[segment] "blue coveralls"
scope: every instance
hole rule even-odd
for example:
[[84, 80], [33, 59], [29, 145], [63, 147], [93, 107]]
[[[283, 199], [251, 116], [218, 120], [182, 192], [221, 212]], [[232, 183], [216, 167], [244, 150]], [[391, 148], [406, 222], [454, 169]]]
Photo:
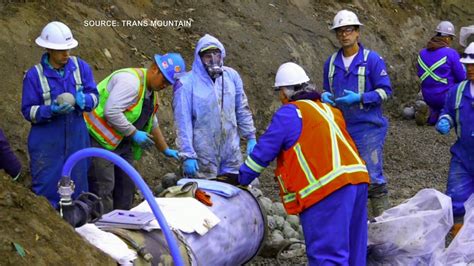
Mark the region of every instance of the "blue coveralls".
[[[54, 70], [49, 63], [49, 56], [46, 52], [42, 57], [41, 63], [29, 69], [23, 80], [22, 111], [23, 116], [31, 123], [31, 129], [28, 138], [28, 149], [30, 157], [30, 164], [32, 179], [32, 189], [35, 193], [46, 197], [54, 207], [58, 207], [59, 195], [57, 191], [57, 184], [61, 177], [61, 170], [67, 158], [73, 153], [79, 150], [90, 146], [89, 135], [80, 109], [76, 104], [74, 112], [64, 115], [52, 115], [51, 105], [60, 93], [68, 92], [75, 95], [77, 87], [76, 79], [79, 79], [82, 84], [85, 97], [85, 111], [91, 111], [98, 104], [98, 93], [91, 69], [86, 62], [76, 57], [80, 75], [75, 77], [76, 65], [72, 56], [62, 70]], [[88, 191], [87, 171], [88, 165], [87, 160], [82, 160], [73, 168], [71, 176], [75, 184], [74, 198], [84, 191]], [[47, 81], [47, 85], [42, 85], [38, 72], [42, 72]]]
[[[451, 197], [453, 206], [453, 215], [457, 221], [465, 215], [464, 203], [474, 192], [474, 97], [470, 92], [470, 86], [472, 86], [469, 81], [463, 83], [459, 83], [465, 86], [457, 84], [450, 89], [440, 119], [444, 117], [448, 119], [455, 129], [458, 137], [456, 141], [452, 146], [450, 150], [452, 155], [449, 172], [446, 194]], [[459, 102], [456, 102], [457, 94], [460, 89]]]
[[[366, 265], [367, 231], [367, 184], [359, 184], [357, 185], [348, 185], [341, 188], [317, 203], [306, 209], [299, 215], [303, 229], [309, 265]], [[302, 131], [302, 122], [297, 113], [296, 105], [287, 104], [278, 109], [265, 133], [260, 137], [250, 156], [254, 162], [263, 167], [267, 167], [278, 155], [283, 150], [289, 150], [298, 140]], [[240, 168], [239, 183], [247, 185], [260, 175], [244, 164]]]
[[197, 42], [192, 70], [174, 84], [173, 106], [175, 122], [177, 129], [177, 142], [181, 155], [186, 159], [190, 158], [198, 160], [199, 171], [198, 177], [211, 178], [224, 174], [237, 174], [242, 161], [242, 155], [240, 149], [240, 139], [239, 135], [246, 139], [255, 139], [255, 129], [247, 99], [240, 76], [234, 69], [224, 66], [224, 73], [213, 82], [203, 65], [198, 52], [202, 49], [213, 45], [218, 47], [222, 54], [222, 61], [225, 56], [225, 49], [221, 42], [207, 34]]
[[[427, 122], [430, 124], [435, 124], [445, 103], [446, 95], [449, 89], [456, 83], [458, 83], [465, 79], [465, 71], [462, 64], [459, 61], [460, 57], [456, 50], [448, 47], [444, 47], [434, 50], [429, 50], [426, 48], [420, 51], [417, 68], [418, 68], [417, 76], [424, 79], [421, 83], [423, 97], [430, 108], [430, 115]], [[426, 70], [427, 67], [429, 71]]]
[[[383, 148], [388, 126], [388, 120], [383, 116], [382, 109], [382, 102], [388, 99], [392, 94], [390, 81], [383, 59], [374, 51], [365, 50], [363, 46], [359, 42], [359, 51], [346, 72], [342, 58], [342, 48], [334, 56], [334, 74], [331, 83], [329, 79], [331, 57], [329, 57], [324, 66], [324, 79], [323, 86], [324, 90], [332, 93], [336, 99], [344, 95], [344, 90], [350, 90], [361, 94], [361, 103], [348, 106], [343, 105], [337, 106], [342, 112], [345, 119], [348, 131], [354, 141], [361, 156], [365, 161], [370, 177], [371, 185], [378, 184], [386, 184], [386, 179], [383, 174]], [[366, 78], [359, 79], [359, 76]]]
[[4, 169], [8, 175], [9, 174], [12, 178], [18, 177], [17, 176], [21, 171], [21, 164], [20, 162], [12, 150], [8, 141], [2, 129], [0, 129], [0, 169]]

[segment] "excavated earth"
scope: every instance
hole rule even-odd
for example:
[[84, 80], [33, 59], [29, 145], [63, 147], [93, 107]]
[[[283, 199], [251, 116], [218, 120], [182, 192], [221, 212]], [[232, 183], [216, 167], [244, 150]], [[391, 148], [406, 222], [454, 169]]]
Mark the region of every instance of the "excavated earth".
[[[321, 88], [323, 63], [338, 46], [335, 36], [328, 29], [337, 10], [345, 8], [355, 11], [364, 25], [360, 40], [369, 48], [375, 50], [384, 57], [393, 86], [394, 96], [384, 108], [391, 123], [385, 146], [385, 172], [388, 177], [391, 203], [395, 206], [425, 187], [445, 191], [450, 156], [449, 148], [456, 138], [452, 132], [448, 137], [439, 135], [432, 126], [417, 127], [413, 120], [401, 120], [400, 111], [404, 106], [413, 104], [419, 89], [415, 68], [417, 52], [433, 34], [433, 29], [440, 20], [450, 20], [458, 27], [474, 24], [474, 11], [470, 0], [434, 1], [406, 0], [348, 1], [311, 0], [240, 1], [180, 0], [158, 1], [141, 0], [135, 1], [4, 1], [0, 4], [0, 70], [3, 74], [0, 78], [0, 124], [24, 166], [24, 174], [17, 183], [0, 173], [0, 265], [114, 265], [113, 260], [82, 240], [68, 225], [61, 220], [45, 199], [32, 194], [29, 189], [31, 178], [28, 171], [27, 138], [30, 125], [22, 117], [20, 111], [23, 73], [38, 62], [43, 51], [33, 42], [48, 21], [59, 20], [69, 25], [80, 45], [72, 53], [84, 59], [93, 67], [95, 80], [99, 81], [118, 68], [146, 66], [153, 53], [181, 52], [189, 67], [192, 63], [194, 45], [203, 34], [210, 33], [222, 41], [227, 51], [226, 65], [233, 67], [241, 74], [259, 136], [263, 133], [279, 103], [271, 88], [276, 69], [282, 62], [293, 61], [302, 65], [317, 86]], [[149, 185], [155, 190], [163, 175], [170, 172], [180, 173], [179, 165], [155, 151], [149, 151], [136, 166]], [[161, 93], [159, 116], [161, 127], [170, 146], [175, 147], [175, 135], [171, 106], [171, 89]], [[274, 201], [278, 200], [278, 188], [273, 178], [271, 165], [262, 175], [261, 186], [265, 195]], [[120, 24], [124, 21], [178, 20], [191, 26], [152, 27]], [[276, 265], [276, 259], [259, 257], [251, 264], [260, 265]], [[304, 257], [283, 261], [282, 264], [300, 264], [306, 262]], [[111, 24], [115, 20], [116, 26], [100, 26], [100, 21]], [[462, 48], [456, 43], [452, 46], [460, 52]]]

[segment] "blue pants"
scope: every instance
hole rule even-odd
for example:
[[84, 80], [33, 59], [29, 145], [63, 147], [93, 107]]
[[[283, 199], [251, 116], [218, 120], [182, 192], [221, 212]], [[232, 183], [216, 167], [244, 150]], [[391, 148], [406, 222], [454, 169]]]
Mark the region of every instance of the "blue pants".
[[451, 197], [452, 201], [453, 209], [453, 215], [456, 220], [462, 219], [465, 213], [464, 204], [467, 199], [474, 193], [474, 172], [469, 172], [459, 159], [453, 156], [451, 160], [448, 178], [447, 186], [447, 190], [446, 194]]
[[366, 166], [370, 177], [371, 184], [386, 184], [386, 179], [383, 174], [383, 148], [387, 131], [387, 127], [366, 127], [364, 128], [354, 128], [357, 130], [349, 130], [350, 135], [351, 135], [362, 159], [366, 162]]
[[360, 184], [356, 185], [348, 185], [341, 188], [319, 202], [300, 213], [300, 220], [303, 228], [309, 265], [366, 265], [367, 239], [367, 210], [366, 206], [367, 202], [367, 184]]

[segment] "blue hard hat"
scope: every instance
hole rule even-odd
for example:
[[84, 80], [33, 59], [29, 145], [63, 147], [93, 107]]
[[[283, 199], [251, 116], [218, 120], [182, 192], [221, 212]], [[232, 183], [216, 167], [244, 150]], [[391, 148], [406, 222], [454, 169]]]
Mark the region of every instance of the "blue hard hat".
[[177, 77], [181, 74], [185, 72], [185, 61], [179, 53], [167, 53], [163, 55], [155, 54], [154, 56], [155, 62], [164, 76], [172, 86], [175, 82]]

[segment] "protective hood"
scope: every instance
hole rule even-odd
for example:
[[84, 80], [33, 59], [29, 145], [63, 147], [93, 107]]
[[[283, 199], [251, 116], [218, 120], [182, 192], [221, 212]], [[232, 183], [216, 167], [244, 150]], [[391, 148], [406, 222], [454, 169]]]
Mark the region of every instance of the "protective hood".
[[199, 55], [199, 51], [204, 48], [211, 46], [215, 46], [219, 48], [221, 50], [222, 58], [222, 64], [226, 55], [224, 46], [223, 45], [218, 39], [208, 34], [205, 34], [198, 42], [196, 46], [194, 56], [195, 56], [192, 68], [192, 71], [196, 73], [198, 76], [202, 77], [206, 77], [210, 78], [203, 64]]

